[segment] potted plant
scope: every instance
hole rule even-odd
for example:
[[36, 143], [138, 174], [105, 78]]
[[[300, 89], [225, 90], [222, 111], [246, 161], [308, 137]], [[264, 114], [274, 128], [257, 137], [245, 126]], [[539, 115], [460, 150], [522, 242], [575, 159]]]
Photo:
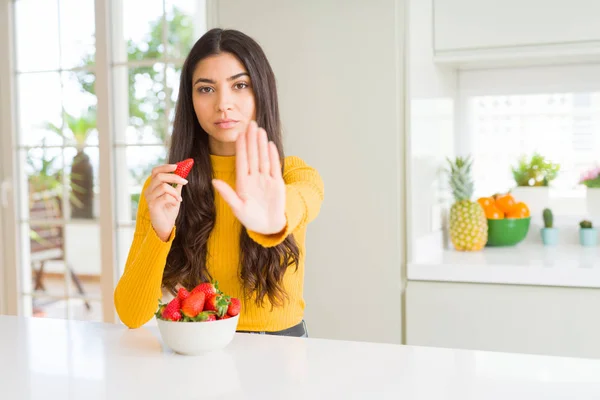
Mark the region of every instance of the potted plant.
[[517, 186], [510, 191], [514, 197], [519, 199], [529, 206], [532, 214], [540, 215], [544, 209], [549, 207], [549, 185], [557, 176], [560, 169], [560, 165], [550, 161], [544, 156], [536, 152], [529, 158], [522, 156], [519, 160], [516, 166], [512, 166], [512, 174]]
[[583, 246], [595, 246], [597, 243], [597, 229], [592, 226], [592, 222], [588, 220], [584, 220], [580, 222], [580, 244]]
[[594, 216], [600, 216], [600, 167], [597, 166], [584, 172], [581, 176], [580, 182], [578, 182], [586, 187], [586, 196], [587, 210], [589, 215]]
[[84, 152], [85, 146], [90, 135], [96, 129], [96, 112], [94, 107], [89, 107], [81, 116], [77, 117], [71, 115], [65, 112], [64, 117], [65, 127], [68, 128], [65, 133], [61, 127], [48, 123], [46, 127], [60, 136], [65, 140], [66, 144], [74, 144], [76, 148], [77, 152], [72, 162], [70, 177], [70, 187], [72, 194], [70, 203], [71, 209], [71, 218], [77, 218], [90, 219], [94, 218], [93, 212], [94, 204], [94, 196], [93, 189], [94, 183], [93, 168], [89, 156]]
[[554, 227], [553, 222], [553, 212], [548, 208], [543, 209], [543, 216], [544, 226], [541, 230], [541, 235], [543, 244], [547, 246], [555, 246], [558, 242], [558, 228]]

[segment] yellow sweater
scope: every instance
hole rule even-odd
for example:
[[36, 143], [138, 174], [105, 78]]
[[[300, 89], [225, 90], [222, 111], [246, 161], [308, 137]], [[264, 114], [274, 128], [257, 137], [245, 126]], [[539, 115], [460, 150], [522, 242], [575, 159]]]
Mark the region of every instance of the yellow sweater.
[[[284, 306], [272, 308], [266, 297], [263, 308], [257, 307], [253, 301], [244, 302], [238, 273], [239, 263], [239, 236], [242, 226], [220, 194], [215, 191], [216, 222], [209, 239], [207, 266], [209, 272], [224, 293], [241, 299], [243, 305], [237, 330], [258, 331], [277, 331], [293, 326], [302, 320], [305, 306], [303, 295], [305, 242], [306, 227], [319, 213], [324, 194], [324, 187], [319, 173], [297, 157], [286, 157], [283, 175], [286, 186], [286, 229], [280, 234], [266, 236], [250, 231], [248, 236], [261, 245], [267, 247], [279, 244], [290, 234], [294, 235], [300, 250], [298, 270], [289, 267], [282, 282], [290, 300]], [[118, 283], [114, 293], [115, 308], [122, 322], [130, 328], [140, 327], [150, 320], [157, 309], [159, 297], [167, 302], [172, 296], [162, 288], [162, 279], [167, 257], [176, 234], [175, 227], [166, 243], [156, 235], [151, 225], [147, 203], [141, 195], [136, 221], [136, 229], [123, 274]], [[211, 155], [211, 159], [215, 178], [221, 179], [235, 188], [235, 156], [228, 157]], [[144, 191], [149, 183], [149, 178], [144, 185]]]

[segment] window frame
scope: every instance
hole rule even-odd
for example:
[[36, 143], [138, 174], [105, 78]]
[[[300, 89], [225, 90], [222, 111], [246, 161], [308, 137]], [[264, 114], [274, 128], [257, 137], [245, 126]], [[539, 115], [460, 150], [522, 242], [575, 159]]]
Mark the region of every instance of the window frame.
[[[94, 0], [96, 50], [94, 66], [86, 69], [95, 74], [95, 87], [97, 99], [97, 118], [99, 165], [99, 216], [95, 221], [100, 228], [101, 264], [102, 322], [113, 323], [118, 322], [112, 295], [116, 284], [118, 267], [117, 246], [118, 229], [123, 226], [117, 220], [117, 175], [116, 154], [121, 144], [116, 143], [115, 122], [121, 111], [115, 106], [123, 104], [115, 99], [114, 70], [117, 66], [133, 67], [140, 63], [113, 62], [113, 50], [115, 34], [115, 22], [120, 16], [113, 14], [116, 4], [124, 0]], [[15, 185], [19, 180], [17, 129], [17, 95], [16, 82], [17, 78], [14, 15], [14, 3], [21, 0], [0, 0], [0, 44], [7, 49], [7, 56], [0, 60], [0, 170], [0, 183], [12, 190], [6, 191], [7, 204], [3, 205], [0, 198], [0, 237], [4, 238], [0, 252], [0, 275], [3, 279], [0, 288], [0, 313], [23, 315], [23, 295], [20, 284], [21, 258], [20, 217], [17, 207], [21, 198]], [[218, 26], [217, 0], [198, 0], [198, 4], [205, 3], [206, 30]], [[166, 54], [159, 59], [145, 60], [141, 63], [147, 65], [161, 64], [179, 67], [183, 61], [171, 59]], [[163, 24], [166, 21], [163, 0]], [[165, 124], [169, 124], [167, 107]]]

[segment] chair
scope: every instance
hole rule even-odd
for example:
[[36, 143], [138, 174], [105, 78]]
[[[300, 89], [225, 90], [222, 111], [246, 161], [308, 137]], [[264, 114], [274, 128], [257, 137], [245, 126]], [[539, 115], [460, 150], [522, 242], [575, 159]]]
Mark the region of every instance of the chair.
[[[34, 274], [34, 290], [46, 290], [43, 282], [44, 276], [44, 268], [47, 261], [63, 261], [65, 264], [65, 270], [69, 272], [71, 278], [76, 287], [79, 294], [86, 295], [83, 287], [72, 266], [66, 262], [65, 253], [64, 227], [60, 225], [39, 225], [30, 227], [30, 245], [31, 263]], [[31, 194], [30, 207], [30, 220], [41, 221], [61, 219], [63, 215], [62, 210], [62, 203], [60, 198], [57, 193], [47, 192], [39, 192]], [[85, 299], [85, 306], [88, 311], [92, 309], [89, 302]], [[40, 267], [35, 269], [37, 263]]]

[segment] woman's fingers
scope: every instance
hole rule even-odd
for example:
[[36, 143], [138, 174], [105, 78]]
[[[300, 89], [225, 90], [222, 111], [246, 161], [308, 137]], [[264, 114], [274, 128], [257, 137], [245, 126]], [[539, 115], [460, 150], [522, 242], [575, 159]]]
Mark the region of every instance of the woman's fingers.
[[260, 173], [265, 174], [270, 174], [270, 161], [268, 139], [267, 134], [264, 129], [260, 128], [258, 131], [259, 169]]
[[187, 180], [173, 173], [176, 169], [176, 164], [166, 164], [154, 168], [152, 171], [150, 184], [148, 186], [148, 191], [152, 192], [160, 185], [164, 182], [171, 183], [180, 184], [184, 185], [187, 184]]
[[162, 195], [155, 200], [156, 201], [163, 204], [168, 204], [174, 206], [178, 206], [180, 202], [176, 197], [169, 193], [163, 193]]
[[240, 209], [243, 205], [243, 201], [233, 189], [225, 182], [217, 179], [213, 179], [212, 183], [216, 189], [221, 195], [223, 198], [230, 206], [234, 212]]
[[169, 194], [179, 201], [183, 201], [177, 189], [168, 184], [163, 182], [155, 187], [155, 189], [151, 191], [147, 197], [147, 201], [149, 202], [159, 197], [164, 194]]
[[170, 172], [174, 172], [176, 169], [176, 164], [163, 164], [152, 169], [151, 175], [153, 178], [160, 173]]
[[173, 183], [183, 185], [187, 184], [188, 182], [187, 180], [173, 173], [159, 173], [156, 178], [162, 182]]

